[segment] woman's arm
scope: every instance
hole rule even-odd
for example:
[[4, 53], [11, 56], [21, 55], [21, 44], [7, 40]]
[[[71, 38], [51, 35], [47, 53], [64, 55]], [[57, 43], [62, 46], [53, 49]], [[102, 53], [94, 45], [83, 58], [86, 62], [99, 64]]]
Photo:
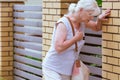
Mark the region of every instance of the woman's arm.
[[59, 23], [57, 26], [56, 30], [55, 39], [55, 48], [58, 53], [59, 53], [65, 50], [71, 46], [77, 41], [81, 40], [83, 37], [83, 33], [78, 31], [75, 35], [74, 37], [69, 40], [66, 40], [67, 36], [67, 31], [66, 27], [63, 23]]
[[90, 21], [87, 23], [86, 24], [87, 27], [90, 28], [95, 31], [100, 31], [102, 28], [102, 22], [108, 21], [109, 20], [105, 18], [108, 16], [109, 16], [111, 11], [109, 10], [111, 9], [107, 9], [105, 12], [98, 16], [98, 18], [96, 22], [92, 21]]

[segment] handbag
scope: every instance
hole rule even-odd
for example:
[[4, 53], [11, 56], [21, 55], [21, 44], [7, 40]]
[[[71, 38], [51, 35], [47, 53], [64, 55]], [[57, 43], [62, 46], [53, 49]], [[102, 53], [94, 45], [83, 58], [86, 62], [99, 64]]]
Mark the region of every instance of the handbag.
[[[89, 76], [90, 72], [88, 68], [79, 58], [80, 57], [77, 57], [73, 65], [72, 73], [71, 80], [89, 80]], [[68, 20], [70, 22], [73, 34], [74, 37], [75, 34], [72, 22], [71, 21], [69, 18], [70, 17], [66, 17]], [[77, 52], [78, 51], [77, 42], [75, 42], [75, 51]], [[77, 54], [76, 53], [76, 55], [77, 55]]]

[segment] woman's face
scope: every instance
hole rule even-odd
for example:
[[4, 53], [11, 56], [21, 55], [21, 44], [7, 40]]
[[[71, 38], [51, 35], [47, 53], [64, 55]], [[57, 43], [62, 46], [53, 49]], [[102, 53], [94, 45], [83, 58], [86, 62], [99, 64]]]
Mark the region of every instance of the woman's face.
[[93, 11], [83, 10], [81, 10], [80, 14], [80, 18], [82, 22], [88, 23], [89, 21], [93, 19], [93, 16], [92, 15]]

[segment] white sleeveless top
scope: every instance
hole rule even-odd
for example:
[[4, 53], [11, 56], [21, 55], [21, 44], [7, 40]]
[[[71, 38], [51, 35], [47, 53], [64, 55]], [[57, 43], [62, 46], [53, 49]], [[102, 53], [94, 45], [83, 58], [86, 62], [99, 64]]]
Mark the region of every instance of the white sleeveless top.
[[[71, 75], [72, 73], [72, 69], [74, 62], [76, 58], [76, 54], [78, 55], [82, 47], [85, 42], [84, 40], [81, 40], [77, 42], [78, 46], [78, 52], [75, 52], [75, 44], [74, 44], [70, 47], [64, 51], [60, 53], [57, 53], [56, 49], [55, 51], [55, 45], [54, 47], [55, 42], [54, 39], [55, 41], [56, 27], [55, 25], [52, 38], [52, 43], [50, 48], [49, 51], [48, 51], [46, 56], [44, 60], [43, 61], [42, 66], [50, 69], [55, 71], [56, 72], [57, 72], [64, 75]], [[62, 17], [62, 19], [61, 17], [57, 23], [61, 22], [64, 23], [65, 27], [66, 25], [67, 31], [67, 36], [66, 40], [68, 40], [72, 38], [73, 36], [73, 34], [71, 26], [67, 18], [66, 17]], [[84, 23], [82, 23], [80, 29], [81, 32], [82, 30], [84, 34], [85, 27]]]

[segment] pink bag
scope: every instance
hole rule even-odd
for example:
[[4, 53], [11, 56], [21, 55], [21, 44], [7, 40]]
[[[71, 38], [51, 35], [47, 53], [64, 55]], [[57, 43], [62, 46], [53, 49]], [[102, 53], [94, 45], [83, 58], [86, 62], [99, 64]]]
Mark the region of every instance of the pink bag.
[[[76, 60], [73, 66], [72, 76], [72, 80], [89, 80], [89, 70], [85, 64], [80, 60], [78, 60], [80, 61]], [[79, 64], [80, 64], [80, 65], [79, 66]]]

